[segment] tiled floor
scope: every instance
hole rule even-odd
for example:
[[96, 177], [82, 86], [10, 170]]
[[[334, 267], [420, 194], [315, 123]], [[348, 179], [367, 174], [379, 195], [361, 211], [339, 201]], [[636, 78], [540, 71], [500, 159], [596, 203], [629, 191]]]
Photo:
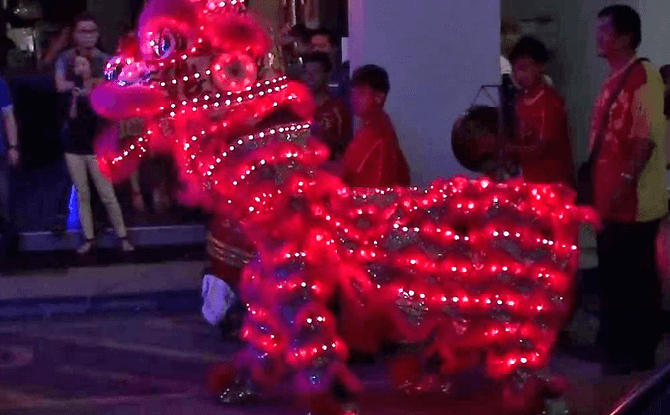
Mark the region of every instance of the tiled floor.
[[[0, 353], [4, 360], [0, 361], [0, 412], [4, 414], [107, 414], [112, 415], [135, 414], [206, 414], [251, 415], [264, 413], [282, 415], [305, 414], [292, 405], [289, 390], [282, 387], [278, 397], [262, 405], [223, 409], [212, 402], [203, 387], [203, 378], [211, 365], [231, 359], [238, 345], [223, 342], [217, 329], [206, 325], [198, 314], [167, 315], [153, 314], [118, 314], [102, 317], [72, 317], [46, 321], [7, 323], [0, 325]], [[583, 415], [600, 415], [628, 388], [632, 387], [641, 377], [608, 378], [601, 376], [598, 365], [558, 354], [553, 365], [553, 372], [567, 375], [573, 386], [565, 398], [572, 414]], [[358, 367], [371, 392], [361, 399], [365, 415], [414, 415], [470, 413], [484, 414], [482, 407], [494, 405], [493, 401], [463, 397], [455, 400], [446, 398], [412, 401], [384, 387], [384, 366]]]

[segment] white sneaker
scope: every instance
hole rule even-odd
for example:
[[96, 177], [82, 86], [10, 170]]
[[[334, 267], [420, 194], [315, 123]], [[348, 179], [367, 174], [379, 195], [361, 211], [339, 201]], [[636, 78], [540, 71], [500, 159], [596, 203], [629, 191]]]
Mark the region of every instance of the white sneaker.
[[76, 252], [80, 255], [86, 255], [90, 253], [95, 246], [95, 240], [88, 240], [78, 248]]
[[135, 251], [135, 247], [129, 242], [127, 238], [123, 238], [125, 239], [122, 239], [122, 251], [125, 252], [131, 252]]

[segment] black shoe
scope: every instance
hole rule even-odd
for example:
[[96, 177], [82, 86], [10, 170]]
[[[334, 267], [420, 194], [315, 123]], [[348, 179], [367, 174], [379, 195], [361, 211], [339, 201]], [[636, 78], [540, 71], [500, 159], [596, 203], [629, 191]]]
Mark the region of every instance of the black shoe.
[[638, 357], [633, 365], [633, 371], [638, 372], [648, 372], [654, 370], [656, 366], [655, 357], [653, 354], [648, 354], [642, 357]]
[[633, 373], [633, 363], [604, 363], [603, 366], [602, 372], [604, 376], [627, 376]]
[[7, 252], [6, 252], [9, 257], [14, 257], [19, 254], [20, 250], [20, 236], [17, 234], [9, 236], [9, 239], [7, 248]]
[[246, 310], [243, 304], [236, 299], [235, 303], [231, 307], [228, 311], [224, 319], [219, 326], [221, 330], [223, 339], [225, 341], [230, 341], [235, 342], [240, 341], [240, 334], [244, 321]]

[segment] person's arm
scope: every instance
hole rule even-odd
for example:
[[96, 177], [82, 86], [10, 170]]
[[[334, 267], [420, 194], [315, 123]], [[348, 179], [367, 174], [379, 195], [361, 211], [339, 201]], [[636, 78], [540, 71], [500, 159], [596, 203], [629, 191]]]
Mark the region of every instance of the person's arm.
[[18, 148], [18, 130], [15, 116], [13, 106], [11, 105], [2, 108], [2, 113], [6, 136], [8, 142], [9, 148]]
[[7, 84], [2, 80], [0, 80], [0, 106], [4, 123], [4, 128], [9, 148], [8, 150], [8, 154], [10, 165], [15, 166], [18, 164], [19, 156], [18, 130], [12, 102]]
[[52, 39], [50, 44], [40, 63], [40, 67], [44, 69], [52, 65], [56, 60], [61, 52], [66, 48], [71, 35], [70, 28], [65, 28], [54, 38]]
[[564, 108], [556, 106], [545, 106], [539, 109], [541, 120], [539, 132], [534, 136], [531, 137], [530, 144], [522, 145], [511, 144], [507, 148], [508, 153], [516, 157], [524, 158], [539, 157], [545, 154], [551, 143], [555, 140], [560, 139], [557, 135], [564, 131], [564, 126], [567, 116]]
[[646, 84], [635, 93], [631, 109], [633, 117], [633, 121], [631, 125], [631, 129], [628, 135], [630, 142], [630, 157], [628, 165], [624, 169], [621, 175], [623, 180], [629, 184], [636, 183], [644, 170], [657, 144], [650, 139], [651, 126], [655, 112], [661, 109], [654, 107], [653, 94], [648, 84]]
[[13, 167], [18, 165], [20, 157], [20, 153], [18, 139], [18, 130], [16, 120], [14, 113], [13, 106], [9, 105], [2, 108], [2, 113], [5, 131], [9, 147], [8, 152], [8, 158], [9, 164]]
[[71, 92], [76, 89], [75, 83], [66, 79], [67, 73], [67, 67], [66, 56], [62, 53], [56, 62], [55, 69], [55, 83], [57, 91], [61, 93], [66, 93]]

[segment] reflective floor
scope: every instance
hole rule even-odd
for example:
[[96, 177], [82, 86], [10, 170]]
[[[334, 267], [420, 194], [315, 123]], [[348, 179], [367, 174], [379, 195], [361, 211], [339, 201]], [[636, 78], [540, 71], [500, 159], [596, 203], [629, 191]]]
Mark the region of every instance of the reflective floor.
[[[288, 387], [282, 387], [270, 401], [245, 407], [231, 408], [218, 406], [208, 397], [203, 380], [211, 365], [231, 359], [238, 345], [223, 342], [219, 330], [209, 326], [196, 314], [123, 314], [0, 323], [0, 414], [115, 414], [216, 414], [239, 415], [272, 414], [307, 414], [294, 405]], [[364, 379], [369, 393], [362, 398], [363, 413], [368, 415], [495, 413], [489, 411], [497, 404], [484, 394], [476, 398], [408, 400], [385, 385], [384, 365], [356, 367]], [[634, 377], [602, 378], [598, 364], [559, 355], [554, 361], [554, 372], [567, 374], [574, 386], [566, 398], [572, 414], [599, 414], [645, 375]]]

